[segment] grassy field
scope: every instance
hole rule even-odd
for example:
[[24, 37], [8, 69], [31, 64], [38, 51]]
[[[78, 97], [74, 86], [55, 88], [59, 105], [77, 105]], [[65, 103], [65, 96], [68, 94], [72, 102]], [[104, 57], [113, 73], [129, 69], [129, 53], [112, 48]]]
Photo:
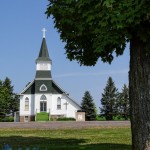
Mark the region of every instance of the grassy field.
[[86, 150], [130, 150], [131, 148], [131, 133], [130, 128], [113, 128], [109, 127], [111, 128], [99, 128], [79, 129], [75, 129], [53, 130], [44, 130], [22, 129], [0, 129], [0, 149], [3, 149], [5, 144], [11, 145], [12, 149], [13, 150], [25, 150], [29, 149], [40, 150], [55, 150], [59, 149], [64, 150], [79, 150], [77, 149]]

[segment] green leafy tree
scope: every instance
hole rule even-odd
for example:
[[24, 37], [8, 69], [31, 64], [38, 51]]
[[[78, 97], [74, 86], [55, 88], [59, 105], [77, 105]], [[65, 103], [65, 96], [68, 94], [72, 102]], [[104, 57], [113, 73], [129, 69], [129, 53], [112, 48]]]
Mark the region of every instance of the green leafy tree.
[[19, 105], [19, 96], [13, 92], [13, 86], [11, 85], [11, 81], [7, 76], [4, 81], [0, 81], [0, 105], [1, 103], [0, 108], [0, 114], [1, 114], [0, 116], [5, 117], [5, 115], [12, 113], [13, 116], [14, 114], [15, 113], [13, 112], [18, 111]]
[[150, 140], [149, 136], [150, 130], [149, 128], [150, 124], [150, 110], [148, 106], [150, 106], [150, 91], [149, 93], [150, 85], [150, 32], [150, 0], [118, 0], [120, 1], [112, 0], [49, 0], [49, 5], [47, 9], [46, 13], [48, 17], [52, 15], [54, 20], [54, 25], [58, 30], [60, 34], [62, 41], [66, 43], [65, 47], [67, 56], [70, 60], [76, 60], [82, 65], [89, 65], [87, 66], [95, 65], [99, 58], [104, 62], [111, 63], [113, 59], [115, 54], [118, 56], [123, 54], [127, 42], [130, 42], [130, 61], [129, 84], [129, 92], [131, 112], [130, 117], [131, 115], [132, 142], [132, 146], [133, 150], [142, 150], [150, 148]]
[[4, 97], [5, 89], [4, 89], [2, 81], [0, 79], [0, 118], [3, 118], [4, 117], [6, 113], [4, 112], [6, 112], [5, 109], [5, 98]]
[[90, 91], [86, 91], [84, 94], [84, 97], [82, 99], [81, 106], [83, 111], [85, 111], [85, 119], [89, 121], [94, 120], [96, 120], [96, 114], [97, 116], [96, 112], [96, 109], [94, 101], [92, 97], [89, 92]]
[[127, 86], [126, 85], [125, 83], [122, 89], [122, 91], [123, 92], [119, 93], [119, 98], [117, 106], [118, 104], [118, 114], [121, 115], [126, 121], [128, 119], [130, 115], [129, 112], [130, 107], [129, 106], [129, 90]]
[[5, 90], [4, 96], [5, 104], [5, 113], [7, 114], [11, 113], [11, 106], [13, 99], [13, 86], [11, 85], [11, 81], [7, 76], [3, 82], [3, 87]]
[[107, 120], [113, 120], [113, 116], [116, 116], [117, 112], [117, 102], [118, 94], [118, 90], [115, 86], [115, 84], [112, 79], [113, 78], [109, 77], [105, 88], [104, 89], [104, 93], [102, 93], [101, 103], [102, 107], [103, 108], [100, 108], [102, 114], [106, 119]]

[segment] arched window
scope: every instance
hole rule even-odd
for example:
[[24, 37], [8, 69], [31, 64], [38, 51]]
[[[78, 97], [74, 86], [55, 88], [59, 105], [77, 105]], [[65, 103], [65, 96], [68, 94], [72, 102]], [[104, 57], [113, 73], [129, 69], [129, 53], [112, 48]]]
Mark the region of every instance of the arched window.
[[40, 99], [41, 100], [47, 100], [46, 96], [44, 95], [42, 95]]
[[59, 96], [57, 99], [57, 109], [61, 109], [61, 98]]
[[40, 88], [40, 91], [47, 91], [47, 88], [43, 83]]
[[47, 101], [44, 100], [47, 100], [46, 96], [43, 94], [40, 99], [41, 100], [40, 103], [40, 112], [46, 112], [47, 110]]
[[27, 96], [25, 99], [25, 111], [28, 111], [29, 109], [29, 98]]

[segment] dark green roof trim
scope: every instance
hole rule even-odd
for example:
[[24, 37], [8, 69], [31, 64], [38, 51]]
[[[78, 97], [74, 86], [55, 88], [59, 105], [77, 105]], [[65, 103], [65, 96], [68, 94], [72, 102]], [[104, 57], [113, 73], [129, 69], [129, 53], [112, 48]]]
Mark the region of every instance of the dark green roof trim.
[[51, 61], [50, 57], [49, 56], [46, 42], [45, 38], [43, 38], [40, 50], [38, 58], [37, 57], [36, 61]]
[[35, 92], [35, 82], [33, 80], [29, 85], [25, 87], [25, 89], [20, 93], [23, 94], [34, 94]]
[[[52, 93], [52, 81], [50, 80], [35, 80], [35, 94], [40, 93], [48, 93], [46, 94], [51, 93]], [[44, 84], [47, 88], [47, 91], [40, 91], [40, 87]]]
[[50, 71], [43, 71], [39, 70], [41, 71], [36, 71], [36, 74], [35, 79], [38, 78], [52, 78], [51, 73]]
[[61, 94], [65, 92], [52, 81], [52, 88], [53, 86], [52, 93], [55, 94]]
[[[66, 92], [62, 90], [54, 81], [50, 80], [35, 80], [29, 84], [21, 93], [22, 94], [36, 94], [40, 93], [55, 94], [62, 94]], [[42, 86], [43, 84], [47, 87], [47, 91], [40, 91], [41, 84]]]

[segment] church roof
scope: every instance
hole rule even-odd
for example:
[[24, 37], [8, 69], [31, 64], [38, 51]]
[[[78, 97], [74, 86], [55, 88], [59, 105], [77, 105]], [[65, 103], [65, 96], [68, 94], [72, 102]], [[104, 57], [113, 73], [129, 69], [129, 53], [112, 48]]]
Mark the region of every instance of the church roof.
[[38, 58], [37, 57], [36, 61], [40, 60], [38, 61], [51, 61], [51, 59], [50, 59], [47, 47], [46, 40], [47, 39], [43, 38], [40, 50]]
[[[76, 104], [76, 101], [69, 97], [69, 94], [60, 87], [55, 81], [51, 80], [45, 81], [47, 80], [39, 80], [38, 84], [39, 86], [36, 85], [37, 80], [32, 80], [34, 81], [30, 82], [20, 94], [20, 95], [29, 94], [36, 94], [34, 93], [39, 94], [62, 94], [64, 95], [78, 107], [80, 108], [80, 106], [77, 102]], [[47, 91], [40, 91], [40, 86], [43, 84], [47, 86]]]
[[[62, 88], [61, 89], [59, 85], [58, 87], [58, 83], [57, 85], [53, 80], [33, 80], [30, 84], [29, 83], [21, 93], [22, 94], [32, 94], [43, 93], [47, 94], [45, 93], [50, 94], [63, 94], [63, 93], [67, 94]], [[46, 85], [47, 89], [47, 91], [40, 91], [40, 88], [42, 84]]]

